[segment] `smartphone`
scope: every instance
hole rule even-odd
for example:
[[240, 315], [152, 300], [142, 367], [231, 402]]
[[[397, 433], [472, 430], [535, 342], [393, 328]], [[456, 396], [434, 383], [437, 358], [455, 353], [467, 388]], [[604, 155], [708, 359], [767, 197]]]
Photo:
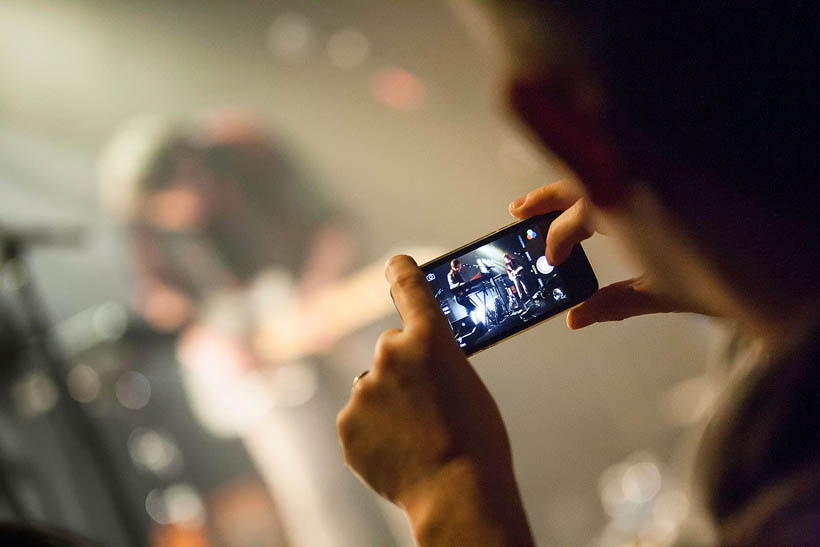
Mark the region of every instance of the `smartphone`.
[[560, 213], [550, 213], [514, 223], [420, 266], [433, 292], [450, 324], [453, 334], [467, 355], [473, 355], [583, 302], [598, 289], [598, 282], [581, 245], [576, 245], [565, 262], [557, 266], [550, 265], [545, 256], [546, 240], [549, 225]]

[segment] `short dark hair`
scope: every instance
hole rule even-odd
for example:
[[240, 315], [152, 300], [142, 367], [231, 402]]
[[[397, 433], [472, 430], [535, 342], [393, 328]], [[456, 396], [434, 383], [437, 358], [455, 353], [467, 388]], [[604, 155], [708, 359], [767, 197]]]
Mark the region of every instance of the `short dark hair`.
[[[820, 170], [820, 99], [817, 89], [820, 60], [820, 2], [795, 2], [786, 7], [772, 5], [765, 10], [698, 8], [687, 2], [673, 2], [661, 8], [639, 10], [613, 7], [612, 3], [575, 0], [479, 0], [489, 4], [501, 18], [503, 30], [519, 55], [534, 56], [558, 39], [573, 43], [560, 45], [564, 53], [571, 52], [592, 71], [611, 99], [614, 108], [668, 159], [714, 174], [721, 184], [779, 214], [816, 228], [820, 205], [819, 192], [815, 190]], [[677, 185], [659, 173], [649, 182], [674, 211], [681, 208]]]

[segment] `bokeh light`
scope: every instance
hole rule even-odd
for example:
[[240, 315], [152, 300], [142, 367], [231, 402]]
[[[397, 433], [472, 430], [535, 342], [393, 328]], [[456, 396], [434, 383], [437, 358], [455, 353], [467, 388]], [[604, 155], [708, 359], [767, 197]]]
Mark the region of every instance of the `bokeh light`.
[[424, 103], [426, 99], [426, 89], [423, 83], [417, 76], [403, 69], [393, 67], [381, 70], [374, 75], [371, 82], [371, 89], [374, 96], [382, 103], [391, 108], [401, 111], [413, 111], [419, 109]]
[[95, 369], [85, 364], [79, 364], [71, 369], [68, 374], [66, 380], [69, 393], [74, 400], [83, 403], [93, 403], [98, 397], [101, 390], [101, 380], [99, 375]]
[[315, 48], [315, 33], [310, 22], [305, 16], [295, 13], [287, 13], [276, 18], [271, 25], [267, 37], [268, 47], [272, 54], [279, 60], [286, 63], [297, 64], [306, 62], [312, 54]]
[[171, 476], [179, 472], [182, 467], [182, 459], [180, 451], [175, 442], [166, 434], [153, 429], [140, 427], [135, 429], [130, 433], [127, 444], [129, 453], [133, 462], [137, 465], [152, 472], [157, 475], [165, 477]]
[[146, 376], [136, 371], [126, 371], [120, 376], [115, 385], [115, 393], [117, 399], [123, 407], [133, 410], [138, 410], [145, 407], [149, 403], [151, 396], [151, 386], [150, 382]]
[[202, 499], [196, 490], [188, 484], [178, 483], [164, 489], [154, 489], [146, 496], [145, 503], [146, 513], [157, 523], [163, 525], [172, 524], [197, 528], [203, 525], [205, 520], [205, 509]]
[[35, 372], [25, 376], [12, 387], [11, 394], [14, 405], [19, 415], [26, 418], [32, 418], [46, 413], [53, 409], [57, 403], [59, 398], [57, 388], [51, 378], [41, 372]]
[[635, 463], [626, 468], [621, 479], [623, 493], [626, 499], [635, 503], [645, 503], [651, 500], [660, 491], [661, 485], [661, 476], [658, 467], [655, 463], [648, 461], [644, 461]]
[[340, 69], [349, 70], [363, 65], [368, 59], [370, 52], [370, 42], [364, 34], [354, 29], [344, 29], [335, 33], [329, 38], [327, 46], [327, 53], [329, 58], [334, 65]]

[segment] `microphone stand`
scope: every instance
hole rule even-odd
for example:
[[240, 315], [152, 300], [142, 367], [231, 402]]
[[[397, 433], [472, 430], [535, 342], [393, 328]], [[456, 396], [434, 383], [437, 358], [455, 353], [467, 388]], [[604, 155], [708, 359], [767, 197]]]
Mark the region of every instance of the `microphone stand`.
[[[94, 468], [99, 474], [104, 490], [112, 505], [113, 510], [127, 538], [128, 546], [147, 545], [147, 535], [139, 519], [134, 518], [133, 507], [118, 478], [117, 470], [107, 452], [104, 441], [84, 410], [71, 396], [64, 378], [67, 371], [64, 360], [48, 330], [49, 325], [48, 314], [33, 281], [32, 272], [26, 261], [27, 247], [37, 244], [66, 243], [65, 239], [46, 237], [27, 237], [27, 233], [1, 229], [0, 234], [0, 273], [10, 276], [13, 288], [19, 301], [29, 339], [29, 346], [42, 363], [45, 372], [55, 384], [59, 395], [56, 409], [59, 417], [65, 417], [70, 431], [87, 453]], [[60, 232], [46, 230], [32, 233], [38, 236], [56, 234]], [[24, 517], [24, 512], [17, 501], [12, 501], [20, 515]]]

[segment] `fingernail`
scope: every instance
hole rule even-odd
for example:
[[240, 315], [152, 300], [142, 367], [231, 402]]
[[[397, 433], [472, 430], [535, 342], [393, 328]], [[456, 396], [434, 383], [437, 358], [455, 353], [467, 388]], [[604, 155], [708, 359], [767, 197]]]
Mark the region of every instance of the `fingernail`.
[[526, 202], [527, 198], [528, 197], [524, 196], [517, 199], [510, 204], [510, 208], [514, 208], [516, 209], [520, 207]]
[[587, 326], [588, 326], [592, 323], [588, 317], [584, 317], [582, 313], [580, 313], [576, 310], [572, 310], [567, 316], [566, 321], [568, 327], [572, 330], [578, 330]]

